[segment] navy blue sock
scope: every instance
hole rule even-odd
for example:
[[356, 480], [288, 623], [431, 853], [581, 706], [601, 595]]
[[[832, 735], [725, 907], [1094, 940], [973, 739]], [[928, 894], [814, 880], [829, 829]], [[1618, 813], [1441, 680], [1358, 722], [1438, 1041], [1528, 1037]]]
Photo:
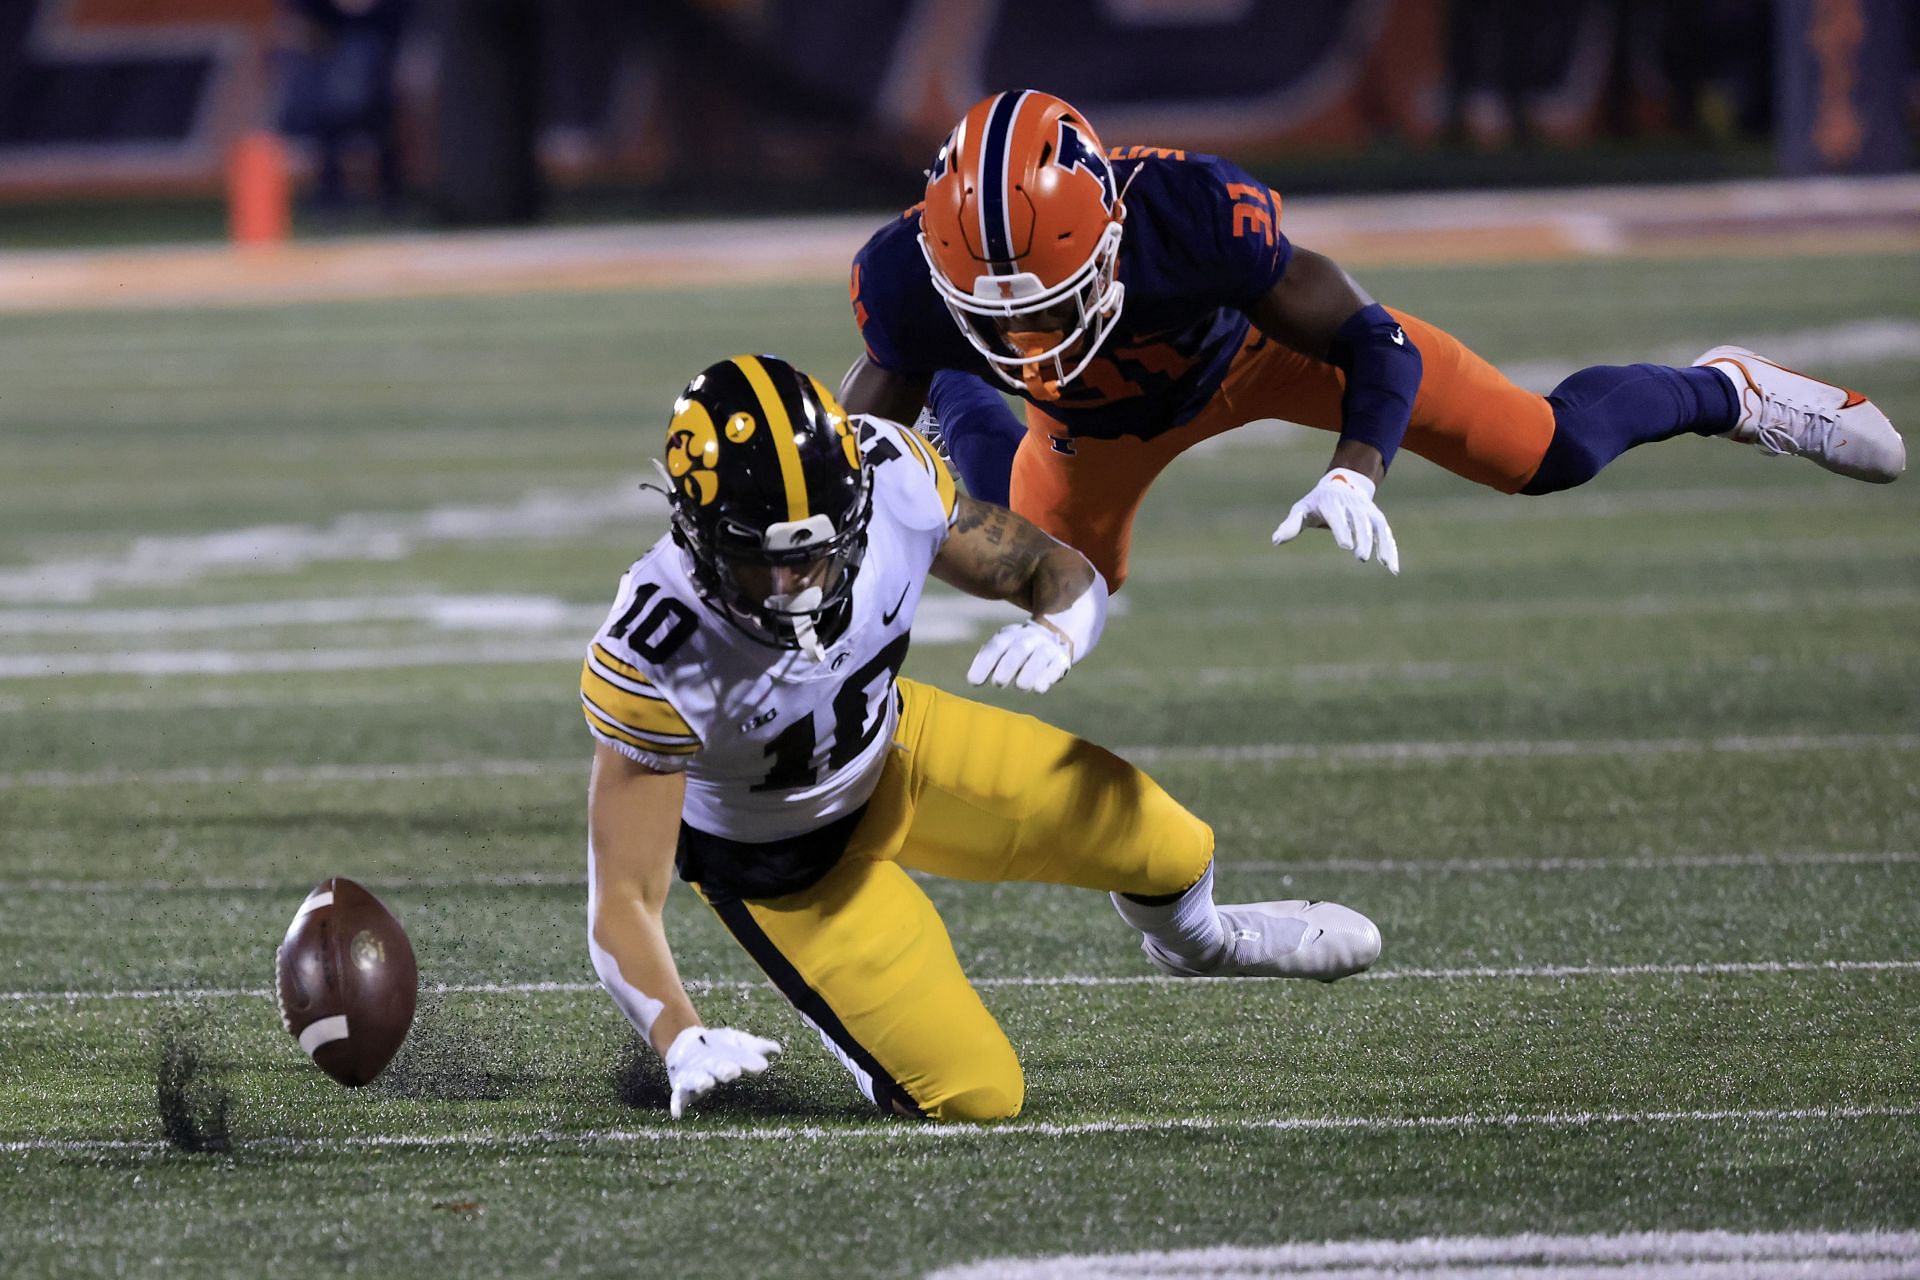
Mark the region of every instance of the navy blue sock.
[[1548, 396], [1555, 418], [1555, 434], [1537, 471], [1521, 492], [1532, 495], [1554, 492], [1582, 485], [1629, 448], [1691, 432], [1706, 435], [1721, 434], [1733, 428], [1740, 410], [1731, 384], [1724, 374], [1712, 368], [1676, 368], [1647, 364], [1626, 366], [1594, 366], [1572, 374]]
[[933, 377], [927, 401], [939, 422], [940, 436], [969, 496], [984, 502], [1007, 506], [1014, 455], [1026, 433], [1025, 424], [1010, 410], [1000, 392], [977, 376], [944, 369]]

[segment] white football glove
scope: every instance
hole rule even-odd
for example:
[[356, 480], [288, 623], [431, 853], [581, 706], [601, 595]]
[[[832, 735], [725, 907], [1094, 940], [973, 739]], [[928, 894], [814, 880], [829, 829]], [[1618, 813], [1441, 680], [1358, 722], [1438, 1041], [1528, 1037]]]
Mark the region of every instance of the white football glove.
[[1002, 627], [980, 648], [967, 673], [969, 683], [977, 686], [989, 682], [1004, 689], [1010, 682], [1023, 691], [1043, 694], [1065, 676], [1075, 662], [1083, 660], [1097, 644], [1103, 630], [1109, 592], [1104, 578], [1096, 569], [1091, 586], [1066, 609]]
[[1271, 535], [1274, 546], [1293, 540], [1307, 527], [1327, 527], [1340, 549], [1352, 551], [1361, 563], [1375, 558], [1396, 576], [1400, 572], [1397, 546], [1387, 520], [1373, 500], [1377, 488], [1371, 479], [1345, 468], [1335, 468], [1327, 472], [1307, 495], [1293, 505], [1288, 515]]
[[772, 1057], [782, 1051], [779, 1043], [727, 1027], [689, 1026], [677, 1035], [664, 1057], [671, 1089], [670, 1111], [673, 1118], [680, 1119], [688, 1104], [701, 1098], [721, 1084], [731, 1081], [744, 1074], [765, 1072]]

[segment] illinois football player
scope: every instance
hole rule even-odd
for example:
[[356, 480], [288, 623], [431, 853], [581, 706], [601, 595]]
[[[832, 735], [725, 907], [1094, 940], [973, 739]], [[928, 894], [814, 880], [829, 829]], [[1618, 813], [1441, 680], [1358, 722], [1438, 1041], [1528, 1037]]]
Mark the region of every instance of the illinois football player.
[[703, 1026], [678, 976], [661, 918], [675, 865], [875, 1104], [894, 1114], [950, 1120], [1000, 1119], [1019, 1112], [1025, 1085], [1016, 1053], [961, 971], [942, 921], [908, 870], [970, 880], [1048, 882], [1108, 891], [1153, 965], [1175, 976], [1294, 976], [1330, 981], [1365, 968], [1379, 955], [1379, 932], [1363, 915], [1333, 903], [1295, 900], [1215, 907], [1212, 831], [1131, 764], [1054, 727], [898, 677], [928, 574], [978, 596], [1014, 602], [1031, 616], [993, 634], [973, 661], [968, 679], [1043, 693], [1089, 655], [1101, 636], [1108, 588], [1089, 561], [1006, 510], [960, 495], [942, 460], [910, 430], [878, 418], [848, 416], [822, 384], [772, 356], [738, 356], [700, 372], [674, 404], [665, 450], [672, 530], [629, 569], [581, 670], [581, 700], [595, 746], [589, 796], [590, 956], [614, 1002], [666, 1061], [674, 1117], [717, 1085], [767, 1068], [779, 1044], [738, 1029]]
[[[1221, 158], [1154, 147], [1104, 148], [1083, 115], [1050, 93], [1001, 92], [970, 108], [934, 158], [922, 202], [872, 236], [852, 262], [852, 306], [867, 349], [840, 388], [848, 409], [910, 423], [928, 404], [973, 496], [1001, 498], [1045, 531], [1084, 552], [1116, 589], [1125, 579], [1132, 520], [1158, 472], [1194, 443], [1254, 420], [1275, 418], [1340, 432], [1328, 470], [1273, 531], [1276, 545], [1311, 527], [1328, 527], [1339, 546], [1398, 573], [1399, 551], [1375, 493], [1402, 444], [1461, 476], [1508, 493], [1545, 494], [1583, 484], [1629, 447], [1691, 433], [1722, 436], [1863, 480], [1888, 483], [1905, 469], [1905, 445], [1884, 414], [1861, 394], [1803, 375], [1741, 348], [1715, 347], [1688, 369], [1642, 364], [1585, 368], [1544, 397], [1520, 388], [1448, 333], [1407, 313], [1380, 306], [1334, 262], [1286, 238], [1279, 193]], [[1008, 412], [996, 384], [1028, 400], [1025, 427]]]

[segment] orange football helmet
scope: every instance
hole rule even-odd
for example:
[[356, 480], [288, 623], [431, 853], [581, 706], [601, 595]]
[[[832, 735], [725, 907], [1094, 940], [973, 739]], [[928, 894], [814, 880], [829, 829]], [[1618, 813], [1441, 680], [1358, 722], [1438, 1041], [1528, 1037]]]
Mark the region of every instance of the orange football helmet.
[[1061, 387], [1083, 371], [1120, 316], [1125, 290], [1117, 276], [1124, 207], [1103, 147], [1083, 117], [1069, 103], [1041, 91], [1002, 92], [973, 106], [941, 148], [929, 173], [919, 242], [936, 288], [965, 336], [1005, 382], [1040, 399], [1056, 399]]

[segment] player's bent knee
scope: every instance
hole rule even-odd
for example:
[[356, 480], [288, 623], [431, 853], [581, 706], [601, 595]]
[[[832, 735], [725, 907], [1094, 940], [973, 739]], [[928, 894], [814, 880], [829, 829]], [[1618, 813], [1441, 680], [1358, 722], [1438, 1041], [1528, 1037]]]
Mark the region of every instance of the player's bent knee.
[[1162, 893], [1183, 893], [1199, 882], [1213, 866], [1214, 850], [1210, 839], [1203, 849], [1185, 851], [1183, 855], [1169, 860], [1165, 868], [1164, 883], [1169, 886], [1158, 890]]
[[1144, 889], [1114, 891], [1122, 896], [1147, 905], [1166, 905], [1178, 900], [1196, 887], [1212, 868], [1213, 860], [1210, 854], [1196, 865], [1197, 869], [1157, 880]]
[[1010, 1119], [1018, 1115], [1024, 1102], [1024, 1076], [1016, 1061], [1011, 1072], [962, 1088], [925, 1110], [929, 1118], [945, 1122], [984, 1122]]
[[1168, 798], [1174, 820], [1161, 824], [1137, 882], [1112, 886], [1119, 891], [1142, 897], [1176, 896], [1198, 883], [1212, 865], [1215, 853], [1215, 841], [1211, 827], [1180, 808]]
[[920, 1082], [913, 1091], [923, 1114], [931, 1119], [948, 1122], [978, 1122], [1008, 1119], [1018, 1114], [1024, 1101], [1024, 1073], [1015, 1050], [995, 1026], [993, 1035], [973, 1038], [969, 1048], [956, 1051], [932, 1080]]

